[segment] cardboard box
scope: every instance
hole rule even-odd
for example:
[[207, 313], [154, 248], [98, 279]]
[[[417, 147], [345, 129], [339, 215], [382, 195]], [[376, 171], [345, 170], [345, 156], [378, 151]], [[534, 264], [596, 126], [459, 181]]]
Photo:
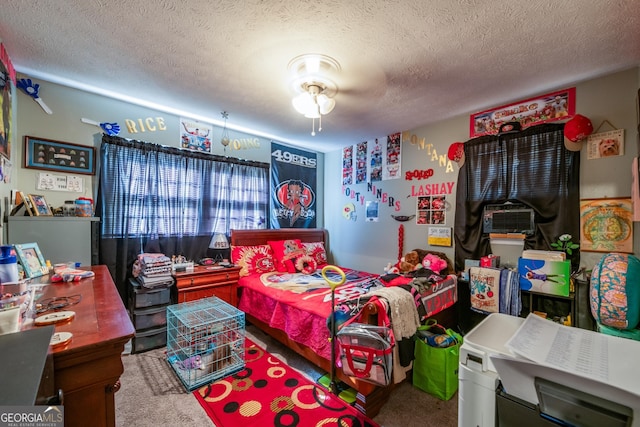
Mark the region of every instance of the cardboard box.
[[571, 266], [570, 261], [555, 261], [534, 259], [520, 258], [518, 263], [519, 283], [522, 290], [538, 292], [552, 295], [569, 296], [570, 284], [570, 274]]

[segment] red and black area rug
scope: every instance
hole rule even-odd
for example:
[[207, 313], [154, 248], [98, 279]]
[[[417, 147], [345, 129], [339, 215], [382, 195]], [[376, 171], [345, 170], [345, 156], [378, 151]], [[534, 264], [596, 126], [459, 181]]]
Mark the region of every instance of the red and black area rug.
[[247, 339], [245, 345], [245, 369], [194, 391], [196, 397], [217, 427], [255, 426], [294, 427], [330, 427], [379, 427], [377, 424], [321, 386], [312, 382], [274, 356]]

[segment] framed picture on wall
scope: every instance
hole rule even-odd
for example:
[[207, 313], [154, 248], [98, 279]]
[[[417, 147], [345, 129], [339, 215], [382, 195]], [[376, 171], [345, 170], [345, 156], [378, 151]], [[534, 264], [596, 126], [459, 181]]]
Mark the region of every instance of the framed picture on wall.
[[605, 198], [603, 199], [584, 199], [580, 201], [580, 250], [595, 252], [614, 252], [633, 253], [633, 236], [632, 203], [631, 198]]
[[65, 142], [29, 136], [24, 136], [24, 167], [29, 168], [79, 174], [95, 175], [95, 161], [96, 151], [95, 147], [87, 146]]
[[16, 256], [22, 266], [25, 273], [25, 278], [29, 278], [38, 277], [48, 273], [45, 260], [41, 252], [37, 243], [26, 243], [24, 244], [19, 244], [15, 245]]

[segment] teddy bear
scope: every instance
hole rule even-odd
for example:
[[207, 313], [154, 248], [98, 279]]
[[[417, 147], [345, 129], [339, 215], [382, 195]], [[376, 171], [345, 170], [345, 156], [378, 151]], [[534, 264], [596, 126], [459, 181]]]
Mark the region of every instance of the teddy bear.
[[403, 256], [400, 261], [398, 266], [400, 273], [404, 273], [412, 271], [418, 266], [420, 265], [419, 254], [415, 251], [410, 251]]
[[429, 253], [424, 256], [422, 263], [423, 267], [432, 271], [435, 273], [439, 274], [447, 268], [447, 261], [446, 261], [434, 254]]

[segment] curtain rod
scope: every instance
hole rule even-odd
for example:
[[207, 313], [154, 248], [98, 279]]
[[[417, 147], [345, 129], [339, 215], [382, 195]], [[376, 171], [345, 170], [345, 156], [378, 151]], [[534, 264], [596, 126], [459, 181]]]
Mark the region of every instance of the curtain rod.
[[237, 164], [269, 169], [270, 164], [264, 162], [241, 159], [230, 157], [206, 153], [188, 150], [176, 147], [167, 146], [148, 142], [114, 136], [110, 136], [105, 134], [102, 138], [102, 142], [122, 146], [137, 148], [152, 152], [161, 152], [193, 158]]

